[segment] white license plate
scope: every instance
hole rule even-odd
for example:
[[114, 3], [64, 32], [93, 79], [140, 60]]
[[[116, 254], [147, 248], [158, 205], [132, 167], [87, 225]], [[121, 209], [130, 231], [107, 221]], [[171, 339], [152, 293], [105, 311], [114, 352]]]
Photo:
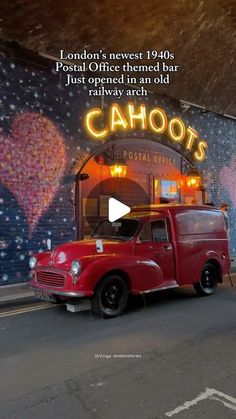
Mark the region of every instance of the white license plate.
[[51, 302], [56, 302], [56, 297], [54, 295], [45, 293], [40, 291], [35, 291], [35, 295], [40, 299], [44, 301]]

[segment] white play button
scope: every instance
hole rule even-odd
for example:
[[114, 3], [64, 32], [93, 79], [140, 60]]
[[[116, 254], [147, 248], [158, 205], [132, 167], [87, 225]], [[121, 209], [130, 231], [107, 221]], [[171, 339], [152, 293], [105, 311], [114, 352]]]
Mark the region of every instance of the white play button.
[[113, 222], [129, 213], [131, 210], [132, 209], [128, 206], [119, 201], [114, 198], [109, 198], [108, 213], [108, 218], [110, 222]]

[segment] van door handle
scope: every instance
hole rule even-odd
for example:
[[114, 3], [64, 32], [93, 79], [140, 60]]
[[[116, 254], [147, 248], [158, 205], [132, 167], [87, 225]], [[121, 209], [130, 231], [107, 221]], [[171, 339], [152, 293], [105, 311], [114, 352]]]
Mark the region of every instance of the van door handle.
[[166, 251], [172, 250], [172, 246], [170, 245], [165, 245], [161, 248]]

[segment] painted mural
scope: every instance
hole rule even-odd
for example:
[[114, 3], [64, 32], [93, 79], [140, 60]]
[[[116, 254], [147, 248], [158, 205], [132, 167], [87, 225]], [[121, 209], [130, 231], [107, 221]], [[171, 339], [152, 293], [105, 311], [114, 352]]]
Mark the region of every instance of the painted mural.
[[[46, 242], [50, 237], [53, 246], [75, 239], [76, 233], [74, 206], [74, 179], [71, 173], [76, 173], [85, 156], [89, 154], [99, 142], [91, 141], [84, 130], [83, 122], [84, 114], [87, 109], [101, 105], [101, 99], [88, 99], [86, 86], [65, 88], [59, 74], [54, 72], [52, 63], [45, 69], [33, 66], [16, 64], [2, 54], [0, 58], [0, 225], [0, 286], [28, 280], [29, 269], [28, 264], [29, 256], [35, 252], [46, 250]], [[208, 143], [207, 159], [198, 167], [203, 171], [205, 184], [209, 194], [209, 200], [213, 200], [219, 207], [221, 200], [230, 202], [231, 251], [236, 254], [236, 197], [234, 188], [236, 172], [236, 125], [235, 121], [210, 113], [202, 113], [198, 108], [182, 109], [177, 100], [151, 95], [144, 101], [148, 104], [160, 106], [170, 115], [180, 116], [188, 124], [195, 128]], [[153, 133], [134, 132], [124, 134], [128, 136], [153, 139]], [[110, 102], [106, 98], [103, 102], [104, 107], [108, 107]], [[136, 98], [136, 103], [145, 99]], [[166, 143], [168, 139], [157, 139]], [[180, 145], [176, 144], [176, 151]]]
[[59, 188], [60, 182], [65, 170], [66, 162], [66, 153], [64, 141], [59, 131], [53, 123], [47, 118], [39, 114], [31, 112], [25, 112], [15, 117], [10, 128], [10, 135], [0, 135], [0, 153], [1, 157], [0, 166], [0, 176], [2, 185], [6, 186], [15, 198], [25, 215], [28, 227], [28, 236], [31, 240], [34, 229], [42, 215], [48, 208], [52, 202]]

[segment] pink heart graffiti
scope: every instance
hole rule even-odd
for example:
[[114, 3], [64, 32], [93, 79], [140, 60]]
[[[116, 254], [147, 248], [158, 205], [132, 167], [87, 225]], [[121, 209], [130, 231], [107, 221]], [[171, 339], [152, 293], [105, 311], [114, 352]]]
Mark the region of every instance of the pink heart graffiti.
[[234, 157], [231, 161], [229, 165], [230, 166], [226, 166], [221, 170], [220, 175], [220, 179], [222, 184], [228, 191], [232, 202], [234, 207], [236, 207], [236, 190], [235, 186], [236, 182], [236, 158]]
[[15, 197], [25, 214], [29, 228], [29, 237], [32, 237], [32, 233], [40, 218], [48, 208], [52, 202], [58, 190], [60, 182], [64, 172], [66, 164], [66, 152], [63, 138], [58, 129], [50, 119], [36, 113], [26, 112], [20, 115], [17, 115], [13, 122], [10, 135], [6, 136], [0, 136], [0, 182], [8, 188]]

